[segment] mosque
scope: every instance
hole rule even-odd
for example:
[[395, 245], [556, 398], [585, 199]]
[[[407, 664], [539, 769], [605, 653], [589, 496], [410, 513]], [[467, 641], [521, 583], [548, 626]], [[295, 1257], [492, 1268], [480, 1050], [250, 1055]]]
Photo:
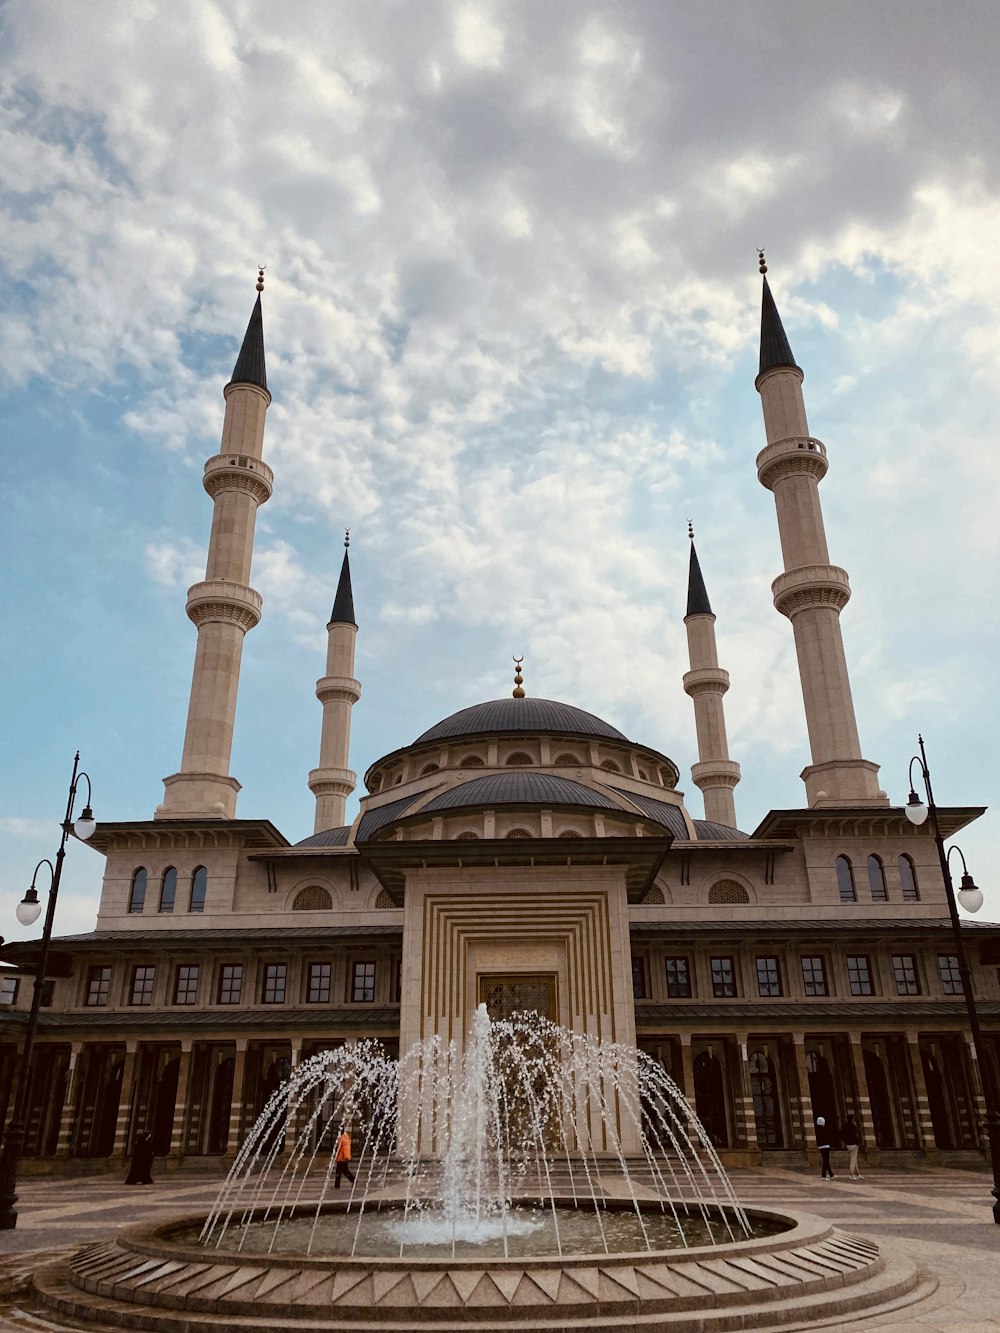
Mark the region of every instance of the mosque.
[[[273, 474], [262, 455], [268, 404], [260, 277], [256, 302], [225, 398], [221, 450], [205, 462], [203, 484], [214, 506], [206, 573], [187, 593], [197, 644], [182, 758], [150, 820], [100, 823], [90, 842], [107, 860], [96, 930], [55, 940], [32, 1065], [25, 1167], [43, 1171], [67, 1160], [118, 1167], [143, 1130], [169, 1166], [231, 1160], [254, 1119], [292, 1067], [315, 1052], [370, 1037], [394, 1052], [434, 1033], [461, 1041], [475, 1009], [540, 1011], [576, 1032], [640, 1046], [664, 1064], [690, 1099], [728, 1165], [807, 1161], [815, 1118], [856, 1119], [868, 1160], [982, 1160], [984, 1107], [934, 840], [889, 801], [859, 740], [839, 617], [851, 594], [847, 572], [830, 561], [818, 487], [829, 467], [827, 449], [808, 427], [799, 369], [764, 275], [758, 377], [766, 440], [756, 460], [758, 481], [774, 495], [784, 568], [773, 583], [774, 607], [792, 622], [811, 754], [800, 808], [772, 810], [752, 833], [738, 829], [733, 798], [741, 768], [729, 755], [723, 703], [730, 679], [718, 659], [714, 614], [692, 540], [686, 617], [690, 667], [682, 682], [695, 710], [698, 752], [690, 777], [703, 794], [704, 819], [685, 806], [677, 762], [576, 705], [526, 696], [519, 667], [512, 696], [459, 710], [367, 767], [358, 816], [346, 824], [345, 802], [356, 786], [349, 750], [358, 627], [347, 550], [329, 622], [318, 766], [307, 777], [315, 802], [315, 834], [292, 845], [270, 821], [240, 819], [230, 762], [244, 637], [261, 619], [261, 596], [249, 585], [257, 509], [271, 497]], [[0, 1109], [8, 1107], [31, 995], [38, 941], [7, 944], [0, 987]], [[969, 951], [992, 1058], [1000, 1064], [1000, 925], [968, 925]], [[982, 808], [940, 809], [945, 837], [981, 815]]]

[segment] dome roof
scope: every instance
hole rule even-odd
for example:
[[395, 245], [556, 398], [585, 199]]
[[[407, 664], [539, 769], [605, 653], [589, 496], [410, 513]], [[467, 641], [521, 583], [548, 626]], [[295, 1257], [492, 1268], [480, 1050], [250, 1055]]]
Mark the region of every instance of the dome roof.
[[628, 738], [611, 725], [592, 714], [564, 703], [538, 698], [527, 697], [523, 699], [509, 698], [485, 702], [465, 708], [444, 719], [421, 734], [413, 744], [486, 733], [530, 732], [535, 733], [552, 732], [604, 737], [626, 742]]
[[564, 805], [618, 809], [615, 803], [606, 795], [579, 782], [549, 775], [520, 772], [490, 775], [452, 786], [433, 798], [418, 813], [479, 806], [526, 805]]

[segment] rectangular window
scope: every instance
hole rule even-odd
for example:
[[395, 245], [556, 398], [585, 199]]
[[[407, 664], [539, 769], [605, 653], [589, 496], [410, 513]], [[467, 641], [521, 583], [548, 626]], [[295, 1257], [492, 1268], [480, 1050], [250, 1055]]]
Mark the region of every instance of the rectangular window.
[[855, 996], [870, 996], [875, 994], [869, 956], [857, 955], [847, 957], [848, 976], [851, 994]]
[[155, 979], [155, 967], [147, 965], [138, 965], [133, 967], [132, 974], [129, 1003], [134, 1006], [148, 1006], [152, 1004]]
[[393, 997], [393, 1001], [397, 1003], [401, 1003], [402, 982], [402, 959], [397, 959], [395, 963], [394, 973], [395, 979]]
[[689, 961], [687, 957], [670, 957], [665, 959], [666, 982], [668, 998], [691, 998], [691, 987]]
[[352, 966], [350, 998], [352, 1002], [360, 1002], [373, 1003], [375, 996], [375, 963], [367, 961], [354, 961]]
[[285, 1000], [287, 973], [287, 963], [271, 963], [264, 966], [261, 1000], [265, 1004], [283, 1004]]
[[179, 965], [176, 972], [173, 1002], [176, 1005], [193, 1005], [197, 1003], [197, 998], [199, 974], [199, 965], [195, 964]]
[[19, 978], [10, 976], [4, 976], [0, 982], [0, 1005], [8, 1006], [12, 1006], [16, 1004], [19, 987]]
[[332, 964], [328, 962], [313, 962], [309, 964], [307, 978], [307, 993], [306, 998], [308, 1003], [329, 1003], [331, 995], [331, 986]]
[[99, 966], [88, 969], [85, 1005], [93, 1007], [102, 1007], [107, 1006], [110, 988], [112, 970], [110, 966]]
[[241, 997], [243, 977], [243, 964], [229, 964], [220, 966], [217, 1003], [227, 1005], [237, 1005], [241, 1003]]
[[645, 998], [646, 993], [645, 978], [645, 969], [644, 960], [640, 957], [633, 957], [631, 961], [633, 997], [637, 999]]
[[780, 997], [782, 993], [779, 959], [774, 956], [757, 956], [756, 961], [756, 966], [758, 990], [759, 995], [763, 997]]
[[938, 964], [943, 992], [950, 995], [957, 994], [963, 994], [963, 988], [957, 955], [938, 955]]
[[897, 994], [902, 995], [915, 995], [920, 993], [916, 969], [916, 963], [914, 955], [893, 955], [892, 962]]
[[714, 998], [735, 998], [737, 994], [734, 959], [730, 956], [712, 957], [711, 962], [712, 990]]
[[824, 960], [821, 956], [802, 956], [801, 961], [804, 992], [806, 996], [827, 996], [829, 993]]

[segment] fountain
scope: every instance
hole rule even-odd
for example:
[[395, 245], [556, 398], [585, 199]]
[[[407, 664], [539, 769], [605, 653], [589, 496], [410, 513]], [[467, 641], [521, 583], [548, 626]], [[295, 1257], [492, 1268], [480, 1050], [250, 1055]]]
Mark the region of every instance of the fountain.
[[[482, 1005], [463, 1045], [433, 1037], [392, 1060], [376, 1042], [366, 1041], [313, 1056], [275, 1093], [249, 1133], [209, 1216], [138, 1228], [35, 1276], [44, 1302], [73, 1317], [128, 1328], [194, 1329], [219, 1323], [245, 1333], [285, 1323], [297, 1329], [459, 1329], [513, 1324], [521, 1328], [605, 1327], [626, 1320], [642, 1327], [717, 1329], [806, 1323], [902, 1299], [916, 1281], [911, 1265], [887, 1265], [872, 1242], [840, 1233], [819, 1218], [742, 1208], [706, 1132], [663, 1067], [641, 1051], [570, 1032], [532, 1013], [492, 1022]], [[359, 1148], [342, 1192], [334, 1162], [345, 1129]]]

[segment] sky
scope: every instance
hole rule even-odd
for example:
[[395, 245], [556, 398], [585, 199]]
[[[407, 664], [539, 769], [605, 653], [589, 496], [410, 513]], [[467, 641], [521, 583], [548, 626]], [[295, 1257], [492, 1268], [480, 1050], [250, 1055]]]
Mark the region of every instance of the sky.
[[[259, 513], [252, 582], [264, 596], [263, 621], [246, 639], [231, 772], [243, 783], [238, 815], [269, 818], [293, 841], [312, 832], [314, 803], [305, 781], [318, 756], [325, 629], [349, 525], [363, 697], [353, 711], [352, 764], [359, 772], [454, 710], [510, 691], [513, 654], [523, 655], [526, 691], [586, 708], [677, 761], [691, 811], [700, 817], [692, 704], [682, 691], [689, 516], [716, 617], [732, 756], [742, 764], [737, 819], [751, 831], [769, 810], [804, 804], [800, 772], [809, 760], [790, 624], [772, 608], [770, 582], [782, 570], [772, 496], [757, 483], [754, 460], [764, 441], [755, 377], [761, 295], [755, 247], [766, 246], [770, 281], [804, 380], [811, 431], [827, 445], [831, 468], [821, 490], [832, 560], [849, 570], [854, 596], [841, 617], [864, 753], [899, 804], [919, 731], [925, 735], [939, 804], [997, 805], [1000, 294], [1000, 8], [987, 1], [663, 3], [659, 0], [340, 0], [170, 0], [9, 0], [0, 9], [0, 445], [3, 463], [0, 784], [0, 935], [19, 936], [13, 910], [39, 858], [54, 856], [74, 750], [80, 748], [99, 820], [149, 819], [179, 763], [196, 633], [184, 615], [185, 587], [203, 576], [212, 507], [199, 482], [222, 428], [223, 396], [265, 263], [264, 322], [271, 393], [264, 456], [275, 472], [274, 498]], [[92, 928], [103, 865], [99, 854], [70, 845], [56, 931]], [[992, 810], [959, 838], [991, 919], [1000, 919], [1000, 820]]]

